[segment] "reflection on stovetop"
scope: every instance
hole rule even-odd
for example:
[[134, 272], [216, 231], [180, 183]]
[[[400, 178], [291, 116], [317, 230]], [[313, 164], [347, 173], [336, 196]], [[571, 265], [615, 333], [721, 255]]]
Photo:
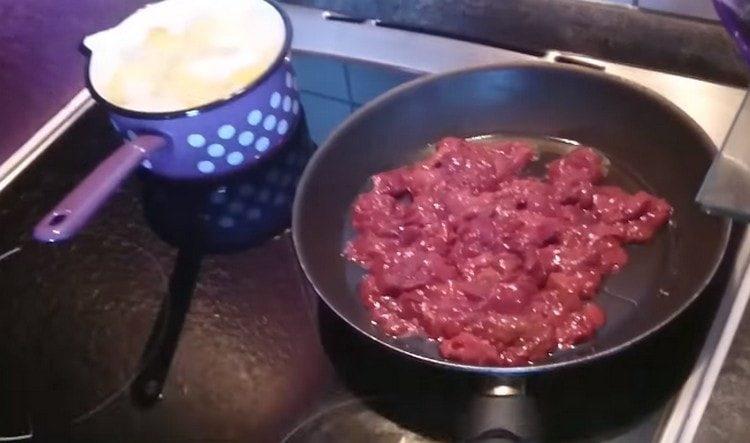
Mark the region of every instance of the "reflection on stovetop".
[[[248, 249], [262, 238], [243, 237], [241, 244], [208, 245], [207, 237], [172, 235], [170, 241], [180, 245], [179, 251], [161, 240], [144, 218], [142, 193], [157, 189], [135, 178], [124, 185], [85, 231], [71, 242], [53, 245], [34, 243], [29, 236], [33, 224], [119, 142], [102, 111], [96, 108], [88, 113], [0, 195], [0, 251], [15, 250], [0, 262], [0, 371], [0, 400], [12, 402], [13, 416], [2, 415], [2, 430], [28, 426], [27, 416], [39, 441], [109, 441], [117, 437], [128, 441], [200, 440], [277, 441], [319, 397], [330, 370], [315, 333], [313, 304], [302, 292], [289, 237], [285, 234]], [[150, 379], [166, 377], [162, 400], [154, 404]], [[174, 207], [163, 206], [164, 214], [181, 215]], [[231, 194], [231, 183], [213, 183]], [[213, 252], [235, 250], [234, 254], [205, 254], [202, 248]], [[6, 416], [18, 422], [6, 427]], [[159, 224], [159, 217], [151, 217], [154, 228]], [[166, 229], [170, 235], [188, 232]]]
[[284, 443], [333, 443], [359, 441], [365, 441], [373, 443], [423, 443], [439, 441], [428, 437], [420, 435], [415, 432], [377, 412], [371, 405], [378, 405], [382, 408], [407, 408], [411, 411], [419, 411], [422, 416], [428, 416], [430, 405], [424, 405], [403, 403], [396, 399], [374, 397], [365, 399], [355, 398], [341, 399], [326, 406], [302, 423], [285, 438]]
[[261, 245], [269, 238], [282, 231], [289, 225], [295, 186], [315, 146], [311, 139], [303, 116], [288, 142], [264, 162], [253, 168], [211, 181], [174, 181], [150, 175], [143, 175], [142, 198], [145, 216], [151, 228], [165, 241], [179, 249], [170, 278], [167, 292], [142, 355], [140, 368], [130, 388], [133, 399], [139, 406], [150, 406], [162, 397], [162, 392], [199, 276], [202, 261], [207, 254], [236, 252]]
[[[277, 441], [289, 434], [289, 441], [408, 441], [461, 439], [467, 412], [488, 381], [412, 362], [362, 337], [328, 310], [306, 286], [296, 261], [288, 232], [258, 244], [253, 238], [232, 247], [210, 247], [204, 225], [199, 231], [168, 229], [170, 219], [194, 228], [196, 219], [218, 223], [222, 216], [195, 219], [155, 197], [172, 189], [134, 178], [119, 190], [90, 227], [72, 242], [55, 245], [34, 244], [29, 235], [36, 221], [118, 142], [100, 109], [91, 110], [0, 195], [0, 353], [0, 400], [12, 403], [11, 428], [27, 426], [27, 415], [40, 441], [185, 441]], [[569, 440], [616, 441], [627, 428], [644, 427], [644, 435], [631, 435], [628, 441], [650, 440], [664, 404], [685, 379], [720, 297], [728, 273], [724, 273], [686, 314], [651, 340], [610, 359], [593, 365], [529, 379], [529, 394], [539, 400], [546, 436]], [[144, 201], [156, 204], [166, 218], [144, 215]], [[225, 183], [224, 195], [240, 195], [241, 184], [235, 192]], [[199, 193], [215, 205], [214, 190]], [[162, 397], [149, 381], [163, 382]]]
[[[373, 342], [358, 334], [321, 303], [319, 310], [319, 327], [322, 343], [338, 377], [356, 400], [348, 396], [340, 397], [316, 411], [287, 438], [291, 442], [314, 441], [340, 442], [357, 441], [360, 436], [372, 434], [380, 442], [466, 440], [464, 430], [469, 411], [491, 379], [448, 371], [410, 360]], [[729, 269], [726, 263], [710, 288], [687, 312], [653, 338], [618, 355], [594, 364], [533, 377], [528, 380], [528, 395], [534, 397], [542, 415], [543, 440], [584, 441], [618, 441], [621, 434], [637, 424], [648, 420], [654, 428], [659, 424], [657, 414], [688, 375], [706, 331], [707, 319], [712, 317]], [[644, 429], [644, 435], [629, 437], [635, 441], [649, 440], [655, 429]], [[482, 441], [513, 441], [498, 435]], [[503, 414], [502, 409], [493, 409], [489, 414]], [[735, 234], [731, 248], [735, 248], [739, 237]]]

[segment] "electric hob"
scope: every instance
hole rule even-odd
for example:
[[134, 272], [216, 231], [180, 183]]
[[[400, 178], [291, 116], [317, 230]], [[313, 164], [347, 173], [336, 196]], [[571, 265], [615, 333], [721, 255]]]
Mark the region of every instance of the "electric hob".
[[[32, 242], [31, 229], [46, 212], [120, 142], [101, 108], [84, 99], [56, 137], [38, 151], [38, 157], [18, 171], [0, 195], [0, 371], [3, 405], [0, 435], [47, 441], [189, 441], [391, 442], [463, 440], [461, 423], [481, 381], [408, 361], [375, 346], [337, 319], [305, 285], [287, 230], [261, 241], [241, 242], [236, 230], [224, 236], [217, 226], [219, 243], [189, 243], [181, 220], [197, 216], [164, 196], [175, 190], [142, 172], [123, 185], [88, 228], [72, 241], [51, 245]], [[624, 442], [670, 440], [690, 421], [689, 410], [705, 376], [700, 365], [712, 360], [726, 329], [716, 320], [733, 311], [738, 272], [747, 254], [742, 228], [736, 228], [721, 271], [698, 301], [680, 318], [649, 341], [593, 365], [530, 378], [527, 389], [538, 399], [544, 436], [555, 440]], [[295, 7], [291, 12], [296, 31], [294, 64], [299, 76], [306, 122], [294, 139], [303, 149], [313, 150], [343, 118], [382, 92], [425, 73], [465, 66], [533, 57], [419, 34], [408, 40], [412, 50], [435, 51], [406, 61], [402, 52], [391, 50], [408, 33], [362, 24], [337, 21], [320, 33], [314, 20], [331, 21]], [[688, 79], [670, 83], [673, 76], [643, 75], [644, 82], [671, 88], [673, 100], [700, 122], [719, 145], [731, 126], [717, 110], [699, 108], [680, 88], [711, 98], [724, 95], [737, 106], [724, 112], [735, 114], [742, 98], [735, 91]], [[573, 62], [619, 75], [647, 72], [550, 52], [543, 58], [551, 62]], [[208, 196], [214, 204], [243, 205], [232, 196], [264, 190], [231, 191], [232, 183], [212, 183]], [[352, 56], [361, 41], [372, 41], [364, 57]], [[358, 26], [363, 28], [360, 40], [341, 36]], [[498, 434], [488, 441], [506, 441], [511, 437]]]

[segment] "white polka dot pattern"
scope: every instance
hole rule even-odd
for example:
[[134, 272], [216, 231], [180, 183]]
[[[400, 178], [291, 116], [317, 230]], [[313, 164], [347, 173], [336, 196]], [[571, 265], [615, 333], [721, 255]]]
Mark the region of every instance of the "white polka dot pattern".
[[277, 130], [278, 134], [281, 135], [285, 135], [288, 130], [288, 125], [287, 120], [283, 119], [278, 123]]
[[269, 103], [271, 107], [275, 109], [278, 108], [281, 103], [281, 94], [278, 92], [274, 92], [271, 96], [270, 101]]
[[210, 161], [199, 161], [197, 165], [198, 170], [202, 173], [206, 174], [211, 173], [215, 170], [215, 165]]
[[236, 131], [233, 125], [225, 124], [218, 129], [217, 133], [219, 137], [225, 140], [227, 140], [231, 139], [234, 135]]
[[246, 147], [251, 145], [254, 139], [254, 134], [250, 131], [245, 131], [240, 134], [238, 138], [238, 142], [241, 146], [245, 146]]
[[[290, 210], [293, 200], [293, 191], [292, 184], [296, 182], [302, 170], [300, 164], [305, 162], [308, 157], [303, 151], [290, 149], [278, 158], [271, 161], [267, 168], [251, 175], [250, 181], [236, 186], [221, 186], [211, 194], [210, 201], [215, 205], [210, 219], [218, 230], [229, 235], [243, 235], [241, 230], [265, 229], [266, 223], [271, 223], [281, 214]], [[223, 158], [228, 162], [232, 162], [235, 155], [244, 155], [239, 151], [231, 151]]]
[[242, 153], [238, 152], [233, 152], [228, 155], [226, 159], [229, 164], [233, 166], [235, 166], [241, 164], [244, 160], [244, 156]]
[[197, 148], [199, 148], [205, 145], [206, 141], [205, 137], [204, 137], [200, 134], [191, 134], [187, 137], [187, 141], [190, 146]]
[[269, 131], [273, 130], [276, 125], [277, 120], [275, 116], [272, 114], [270, 114], [264, 119], [263, 126], [265, 130]]
[[262, 120], [263, 116], [261, 111], [256, 109], [252, 111], [248, 114], [247, 121], [250, 125], [256, 126]]
[[260, 137], [257, 141], [255, 145], [256, 150], [260, 152], [263, 152], [267, 150], [270, 144], [270, 142], [268, 138], [264, 137]]
[[215, 143], [208, 146], [207, 151], [210, 156], [215, 158], [223, 156], [225, 152], [225, 149], [223, 145], [216, 143]]
[[[247, 113], [238, 120], [229, 114], [221, 119], [217, 125], [212, 128], [208, 127], [196, 126], [194, 132], [181, 135], [183, 141], [188, 147], [196, 149], [191, 155], [194, 159], [193, 167], [203, 174], [223, 173], [237, 167], [262, 158], [264, 153], [276, 148], [288, 135], [297, 119], [301, 107], [297, 90], [297, 80], [292, 72], [286, 69], [282, 70], [281, 76], [270, 91], [266, 88], [266, 102], [248, 106]], [[292, 180], [283, 170], [268, 174], [268, 182], [274, 184], [284, 183], [288, 185]], [[253, 190], [251, 194], [265, 199], [266, 203], [274, 201], [276, 191], [272, 189], [265, 193]], [[138, 137], [133, 130], [126, 127], [122, 129], [126, 137], [131, 139]], [[296, 168], [298, 164], [298, 158], [288, 159], [288, 166]], [[149, 161], [142, 161], [142, 167], [150, 169], [155, 166]], [[120, 123], [113, 120], [115, 126]]]

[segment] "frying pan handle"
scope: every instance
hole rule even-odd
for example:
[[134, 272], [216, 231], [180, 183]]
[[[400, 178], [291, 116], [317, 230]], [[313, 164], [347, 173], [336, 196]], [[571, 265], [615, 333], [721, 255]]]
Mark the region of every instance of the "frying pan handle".
[[142, 361], [143, 366], [130, 388], [133, 401], [141, 407], [149, 407], [162, 397], [163, 389], [192, 299], [199, 274], [203, 255], [192, 244], [191, 247], [179, 249], [173, 272], [170, 278], [168, 295], [164, 300], [150, 337], [143, 352]]
[[506, 380], [484, 387], [479, 394], [473, 397], [468, 404], [466, 419], [462, 433], [466, 442], [476, 443], [491, 442], [532, 442], [541, 441], [542, 431], [540, 416], [536, 401], [533, 397], [526, 394], [525, 380]]
[[127, 141], [118, 148], [81, 182], [49, 213], [36, 226], [34, 230], [34, 238], [43, 242], [54, 242], [67, 239], [76, 234], [89, 220], [99, 208], [111, 195], [122, 181], [145, 159], [153, 152], [166, 146], [168, 141], [164, 138], [154, 135], [142, 135], [131, 141]]

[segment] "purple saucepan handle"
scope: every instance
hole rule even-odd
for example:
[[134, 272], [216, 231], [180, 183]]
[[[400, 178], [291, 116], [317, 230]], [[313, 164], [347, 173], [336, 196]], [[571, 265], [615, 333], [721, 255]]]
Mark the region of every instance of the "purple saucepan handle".
[[746, 62], [750, 64], [750, 0], [713, 0], [714, 6], [724, 26], [735, 42]]
[[42, 220], [34, 229], [34, 237], [38, 240], [44, 242], [53, 242], [68, 239], [78, 232], [117, 188], [120, 183], [145, 159], [153, 152], [168, 145], [166, 138], [154, 135], [144, 135], [124, 143], [92, 172], [49, 213]]

